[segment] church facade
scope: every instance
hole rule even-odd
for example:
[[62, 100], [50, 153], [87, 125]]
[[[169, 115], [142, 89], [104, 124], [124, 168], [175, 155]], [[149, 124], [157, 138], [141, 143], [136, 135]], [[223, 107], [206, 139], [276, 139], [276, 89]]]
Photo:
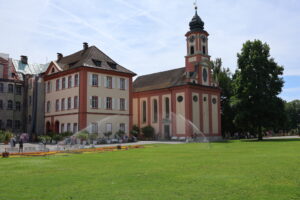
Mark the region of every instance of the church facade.
[[189, 25], [191, 29], [185, 34], [186, 39], [187, 53], [185, 57], [185, 67], [138, 77], [133, 84], [133, 123], [140, 127], [150, 126], [154, 127], [157, 139], [185, 139], [198, 137], [201, 138], [208, 138], [211, 140], [217, 140], [221, 138], [221, 119], [220, 96], [221, 90], [212, 78], [212, 72], [208, 63], [210, 59], [208, 51], [208, 32], [204, 30], [204, 23], [198, 15], [197, 10]]

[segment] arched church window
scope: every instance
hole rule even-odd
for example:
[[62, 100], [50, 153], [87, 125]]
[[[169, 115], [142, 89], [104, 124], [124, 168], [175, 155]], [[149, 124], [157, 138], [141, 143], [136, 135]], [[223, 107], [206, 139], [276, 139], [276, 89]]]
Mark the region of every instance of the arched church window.
[[157, 123], [158, 121], [158, 104], [157, 99], [154, 99], [153, 102], [153, 123]]
[[206, 68], [203, 68], [203, 79], [205, 83], [207, 81], [208, 73]]
[[170, 102], [168, 97], [166, 97], [165, 100], [165, 106], [166, 118], [169, 119], [170, 113], [170, 109], [169, 105], [170, 107]]
[[202, 48], [203, 54], [206, 54], [206, 47], [204, 45]]
[[193, 55], [194, 53], [194, 46], [191, 46], [190, 50], [190, 54]]

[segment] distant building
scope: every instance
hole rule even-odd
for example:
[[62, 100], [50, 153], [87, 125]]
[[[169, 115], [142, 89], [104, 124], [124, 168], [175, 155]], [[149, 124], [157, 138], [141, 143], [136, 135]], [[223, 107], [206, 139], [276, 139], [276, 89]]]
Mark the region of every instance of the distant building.
[[25, 125], [24, 132], [33, 135], [39, 135], [44, 134], [44, 88], [43, 73], [47, 68], [49, 64], [40, 64], [28, 63], [28, 56], [20, 56], [20, 60], [12, 59], [13, 66], [18, 73], [23, 75], [24, 86], [23, 115], [23, 121]]
[[206, 137], [212, 140], [217, 140], [221, 138], [220, 89], [212, 78], [212, 73], [208, 63], [210, 59], [208, 52], [208, 38], [209, 34], [204, 30], [204, 23], [198, 15], [197, 11], [189, 24], [190, 29], [186, 34], [187, 54], [185, 57], [185, 67], [138, 77], [133, 84], [133, 123], [141, 127], [149, 125], [154, 126], [157, 138], [164, 139], [177, 138]]
[[42, 73], [48, 65], [34, 64], [29, 64], [27, 56], [21, 56], [20, 60], [9, 58], [9, 54], [0, 54], [0, 129], [6, 130], [10, 130], [15, 133], [23, 133], [36, 134], [36, 135], [44, 133], [44, 97]]
[[15, 69], [11, 59], [8, 54], [1, 53], [0, 56], [0, 129], [5, 130], [9, 130], [14, 132], [19, 133], [23, 132], [25, 125], [23, 122], [23, 115], [24, 111], [23, 106], [23, 101], [25, 96], [24, 91], [24, 86], [23, 75], [18, 73]]
[[60, 52], [56, 61], [51, 62], [44, 75], [45, 87], [45, 132], [51, 132], [49, 131], [60, 133], [68, 131], [73, 133], [86, 128], [89, 132], [98, 134], [103, 137], [105, 132], [112, 132], [114, 135], [117, 131], [121, 130], [128, 134], [132, 123], [132, 77], [136, 74], [118, 64], [96, 47], [94, 46], [89, 47], [87, 43], [83, 43], [83, 49], [73, 54], [64, 57]]

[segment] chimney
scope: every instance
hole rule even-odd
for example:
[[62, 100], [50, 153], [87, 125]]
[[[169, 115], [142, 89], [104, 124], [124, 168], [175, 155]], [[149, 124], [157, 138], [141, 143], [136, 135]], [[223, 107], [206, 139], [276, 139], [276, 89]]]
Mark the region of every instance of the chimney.
[[28, 64], [28, 57], [24, 55], [21, 55], [21, 62], [24, 64]]
[[61, 53], [57, 53], [57, 61], [59, 61], [63, 58], [63, 54]]
[[89, 47], [87, 42], [84, 42], [83, 45], [83, 50], [87, 50]]

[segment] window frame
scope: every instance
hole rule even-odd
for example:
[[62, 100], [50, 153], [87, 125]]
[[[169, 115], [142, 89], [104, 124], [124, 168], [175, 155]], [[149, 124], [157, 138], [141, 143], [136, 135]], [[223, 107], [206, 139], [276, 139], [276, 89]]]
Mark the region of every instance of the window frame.
[[106, 97], [106, 109], [108, 110], [112, 110], [112, 105], [113, 101], [112, 103], [112, 97]]
[[109, 76], [107, 76], [106, 79], [106, 88], [111, 89], [112, 89], [112, 85], [113, 77]]
[[99, 108], [98, 101], [98, 96], [92, 96], [92, 100], [91, 98], [92, 104], [92, 109], [98, 109]]
[[98, 75], [96, 74], [92, 74], [92, 86], [94, 87], [98, 87], [99, 80], [98, 79]]

